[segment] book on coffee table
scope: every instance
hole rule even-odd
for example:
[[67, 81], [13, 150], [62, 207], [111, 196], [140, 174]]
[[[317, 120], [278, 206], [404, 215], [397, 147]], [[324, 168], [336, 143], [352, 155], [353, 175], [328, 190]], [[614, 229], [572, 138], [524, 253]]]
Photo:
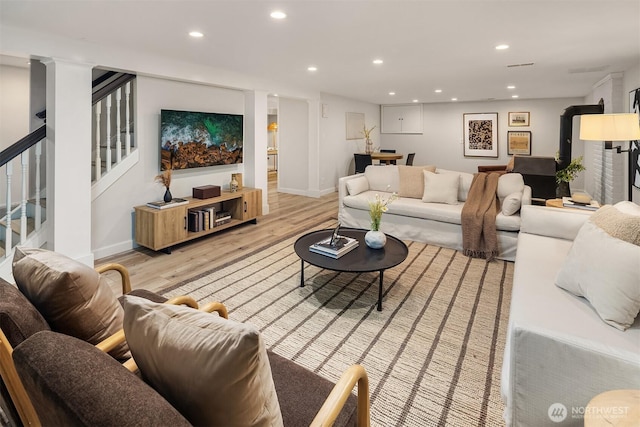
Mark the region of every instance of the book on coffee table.
[[309, 250], [312, 252], [331, 257], [337, 259], [357, 247], [359, 243], [357, 239], [345, 236], [337, 236], [332, 243], [332, 237], [328, 237], [314, 244], [310, 245]]

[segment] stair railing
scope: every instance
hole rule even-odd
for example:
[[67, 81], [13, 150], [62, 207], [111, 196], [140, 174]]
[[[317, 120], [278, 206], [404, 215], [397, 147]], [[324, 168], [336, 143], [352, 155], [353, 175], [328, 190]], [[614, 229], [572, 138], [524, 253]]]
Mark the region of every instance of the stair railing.
[[[131, 96], [134, 75], [125, 74], [118, 77], [110, 84], [95, 92], [93, 96], [93, 125], [94, 129], [93, 160], [93, 172], [94, 182], [102, 178], [103, 173], [107, 173], [131, 153], [132, 145], [131, 131], [132, 127]], [[124, 125], [121, 124], [124, 118]]]
[[[28, 219], [27, 215], [29, 188], [29, 158], [32, 147], [34, 152], [35, 164], [34, 192], [35, 198], [33, 202], [34, 208], [34, 230], [39, 230], [43, 221], [42, 214], [41, 187], [41, 176], [40, 172], [42, 152], [42, 142], [46, 137], [46, 128], [45, 124], [17, 142], [0, 153], [0, 168], [5, 168], [6, 183], [6, 193], [4, 214], [0, 219], [4, 233], [4, 241], [1, 248], [0, 255], [10, 254], [14, 246], [13, 235], [18, 234], [20, 243], [24, 243], [28, 233]], [[18, 204], [13, 201], [13, 191], [14, 187], [13, 160], [20, 155], [20, 192], [21, 196]], [[19, 219], [19, 229], [15, 232], [12, 222]]]

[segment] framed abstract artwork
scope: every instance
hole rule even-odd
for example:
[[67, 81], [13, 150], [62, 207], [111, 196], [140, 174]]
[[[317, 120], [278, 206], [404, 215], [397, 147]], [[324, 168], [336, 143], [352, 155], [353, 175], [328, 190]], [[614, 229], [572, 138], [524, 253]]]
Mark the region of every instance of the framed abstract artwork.
[[531, 131], [507, 131], [507, 139], [508, 155], [531, 155]]
[[498, 157], [498, 113], [463, 113], [464, 157]]

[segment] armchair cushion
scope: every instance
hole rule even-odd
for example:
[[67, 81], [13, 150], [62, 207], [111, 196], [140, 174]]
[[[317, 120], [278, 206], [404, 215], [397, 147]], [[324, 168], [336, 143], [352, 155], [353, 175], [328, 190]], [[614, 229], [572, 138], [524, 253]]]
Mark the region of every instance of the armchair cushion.
[[[274, 382], [285, 426], [309, 426], [333, 388], [334, 384], [300, 365], [268, 350], [268, 355]], [[351, 394], [335, 422], [333, 427], [357, 426], [357, 400], [355, 395]]]
[[[43, 249], [18, 247], [15, 252], [13, 263], [13, 275], [19, 289], [31, 302], [47, 321], [53, 330], [76, 337], [95, 345], [118, 331], [122, 328], [124, 313], [108, 283], [92, 268], [61, 254]], [[130, 358], [127, 345], [124, 343], [109, 353], [114, 357], [121, 359]]]
[[157, 426], [161, 425], [182, 426], [190, 425], [184, 417], [154, 390], [108, 355], [90, 344], [73, 337], [49, 331], [42, 331], [35, 334], [15, 348], [13, 358], [17, 371], [34, 406], [43, 425], [76, 426]]
[[10, 344], [14, 348], [26, 339], [35, 333], [44, 330], [50, 330], [50, 327], [42, 316], [36, 309], [16, 287], [0, 278], [0, 326]]
[[140, 298], [126, 296], [124, 306], [125, 313], [124, 330], [134, 358], [143, 377], [193, 424], [213, 426], [243, 425], [262, 426], [283, 426], [282, 420], [265, 345], [257, 329], [253, 326], [232, 321], [186, 307], [154, 303]]

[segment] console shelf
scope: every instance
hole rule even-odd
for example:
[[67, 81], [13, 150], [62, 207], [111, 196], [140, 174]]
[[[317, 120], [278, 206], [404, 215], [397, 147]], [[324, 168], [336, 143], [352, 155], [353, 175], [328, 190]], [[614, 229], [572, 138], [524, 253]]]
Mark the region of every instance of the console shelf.
[[[171, 246], [211, 234], [248, 222], [256, 223], [258, 217], [262, 216], [262, 190], [245, 187], [235, 192], [224, 191], [220, 196], [206, 199], [185, 198], [189, 203], [165, 209], [157, 209], [145, 206], [135, 206], [135, 239], [137, 244], [156, 251], [163, 250], [170, 252]], [[201, 231], [189, 231], [189, 211], [197, 211], [209, 207], [214, 207], [216, 212], [225, 211], [231, 215], [229, 222], [211, 227], [205, 225]]]

